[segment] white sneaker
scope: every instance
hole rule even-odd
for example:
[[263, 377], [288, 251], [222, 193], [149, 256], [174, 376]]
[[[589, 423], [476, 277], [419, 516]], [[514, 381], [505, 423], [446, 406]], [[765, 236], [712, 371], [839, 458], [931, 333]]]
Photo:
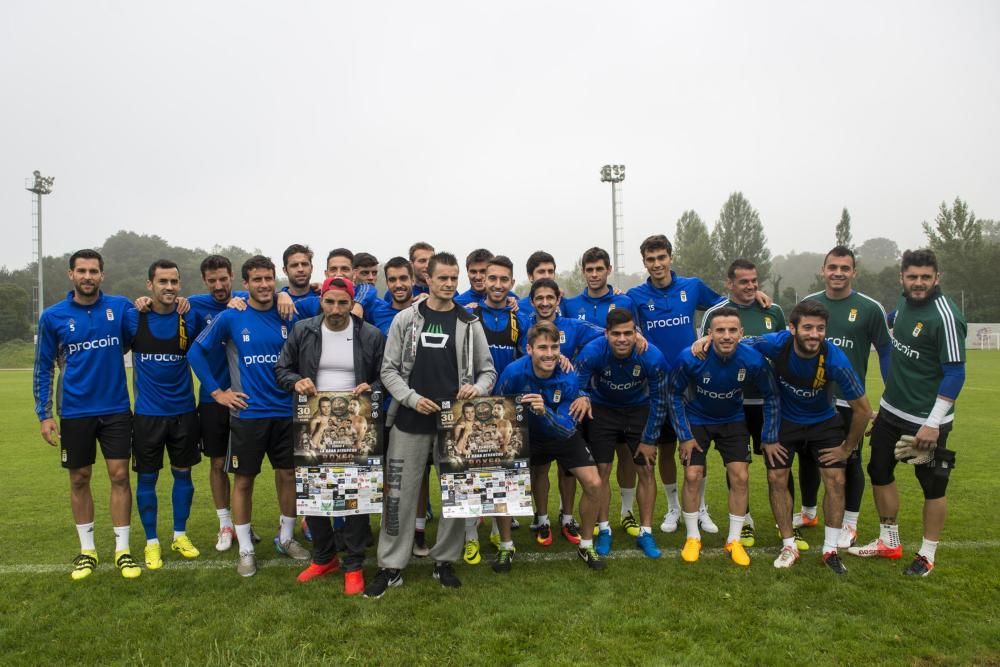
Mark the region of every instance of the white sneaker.
[[663, 521], [660, 526], [660, 530], [665, 533], [672, 533], [677, 530], [680, 517], [680, 510], [672, 508], [664, 515]]
[[240, 552], [237, 568], [237, 571], [240, 576], [247, 577], [255, 575], [257, 570], [255, 552], [251, 551], [246, 552]]
[[790, 568], [793, 565], [799, 560], [800, 555], [798, 549], [792, 546], [784, 546], [773, 564], [775, 568], [782, 569]]
[[708, 512], [707, 504], [699, 510], [699, 521], [700, 529], [707, 533], [714, 534], [719, 533], [719, 528], [713, 521]]
[[215, 547], [217, 551], [222, 552], [229, 550], [233, 544], [234, 536], [234, 528], [227, 526], [220, 529], [218, 534], [216, 546]]
[[838, 540], [837, 545], [838, 549], [847, 549], [855, 545], [857, 537], [857, 527], [847, 524], [843, 524]]
[[792, 528], [801, 528], [803, 525], [802, 515], [799, 511], [793, 514], [792, 521]]

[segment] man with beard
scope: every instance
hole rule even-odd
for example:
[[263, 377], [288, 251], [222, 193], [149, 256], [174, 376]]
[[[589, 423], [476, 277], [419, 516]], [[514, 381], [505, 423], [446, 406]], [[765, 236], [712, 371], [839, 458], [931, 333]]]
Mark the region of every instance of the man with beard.
[[[410, 246], [408, 255], [413, 274], [412, 291], [412, 297], [428, 293], [428, 267], [430, 258], [435, 252], [434, 247], [428, 243], [419, 241]], [[393, 293], [391, 287], [387, 287], [383, 300], [387, 303], [393, 301]]]
[[279, 292], [289, 295], [294, 303], [304, 298], [314, 296], [311, 286], [313, 267], [312, 261], [314, 253], [307, 245], [293, 244], [286, 248], [283, 254], [283, 270], [288, 280], [288, 285]]

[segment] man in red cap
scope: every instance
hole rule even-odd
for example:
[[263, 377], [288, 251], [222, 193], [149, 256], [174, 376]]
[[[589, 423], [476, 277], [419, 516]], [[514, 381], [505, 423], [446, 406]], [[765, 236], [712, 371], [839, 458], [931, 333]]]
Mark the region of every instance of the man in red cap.
[[[379, 378], [385, 339], [377, 328], [352, 314], [355, 292], [354, 282], [345, 277], [332, 276], [323, 281], [320, 298], [322, 314], [301, 321], [295, 326], [281, 352], [275, 370], [278, 383], [284, 389], [308, 396], [321, 392], [349, 391], [357, 394], [382, 388]], [[345, 595], [356, 595], [365, 589], [362, 569], [364, 554], [370, 534], [368, 515], [347, 516], [341, 536], [336, 535], [329, 518], [316, 516], [305, 517], [313, 539], [314, 551], [312, 562], [297, 578], [302, 582], [336, 571], [341, 566], [336, 554], [339, 545], [347, 552], [343, 562], [345, 573]]]

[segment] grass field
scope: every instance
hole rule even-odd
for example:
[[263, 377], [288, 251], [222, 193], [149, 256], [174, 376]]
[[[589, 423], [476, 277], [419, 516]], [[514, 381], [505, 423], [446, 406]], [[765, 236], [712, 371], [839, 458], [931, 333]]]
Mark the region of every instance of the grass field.
[[[758, 525], [758, 546], [750, 550], [754, 564], [743, 571], [721, 556], [725, 530], [725, 487], [717, 457], [710, 464], [709, 501], [723, 534], [706, 536], [703, 560], [688, 566], [678, 559], [684, 532], [656, 536], [666, 555], [659, 562], [639, 558], [625, 534], [616, 532], [616, 550], [605, 573], [589, 573], [559, 537], [548, 551], [533, 545], [526, 527], [515, 533], [518, 555], [513, 573], [499, 577], [487, 567], [493, 548], [485, 541], [483, 564], [456, 567], [464, 585], [457, 591], [444, 590], [432, 580], [430, 563], [416, 561], [404, 572], [405, 584], [378, 601], [343, 597], [340, 576], [301, 585], [294, 580], [299, 567], [275, 556], [266, 542], [257, 548], [262, 566], [257, 576], [242, 580], [234, 571], [235, 553], [219, 554], [213, 550], [217, 522], [207, 488], [207, 465], [196, 467], [196, 497], [189, 533], [204, 555], [196, 561], [182, 564], [170, 553], [165, 568], [126, 582], [108, 564], [114, 544], [107, 510], [108, 480], [95, 466], [97, 539], [103, 567], [84, 582], [71, 582], [67, 572], [78, 545], [69, 509], [66, 473], [59, 467], [57, 450], [41, 442], [32, 410], [30, 371], [0, 371], [0, 421], [5, 459], [0, 478], [4, 501], [0, 531], [0, 663], [7, 664], [456, 664], [884, 664], [1000, 664], [1000, 526], [991, 503], [1000, 493], [993, 438], [1000, 395], [1000, 353], [970, 351], [967, 383], [959, 400], [958, 424], [950, 442], [959, 453], [950, 491], [951, 511], [933, 575], [920, 581], [901, 577], [901, 571], [920, 543], [918, 486], [906, 465], [898, 469], [902, 492], [901, 531], [907, 554], [902, 562], [846, 560], [850, 574], [838, 579], [821, 566], [816, 546], [791, 570], [777, 571], [770, 565], [780, 540], [767, 529], [766, 484], [758, 461], [751, 469], [752, 496]], [[272, 484], [265, 474], [256, 492], [255, 515], [258, 528], [269, 527], [277, 516]], [[861, 516], [861, 535], [867, 540], [878, 530], [869, 492]], [[160, 536], [170, 531], [168, 483], [160, 482]], [[141, 555], [142, 529], [133, 511], [133, 552]], [[822, 543], [822, 527], [805, 531], [813, 545]], [[869, 377], [873, 406], [882, 384]], [[374, 558], [369, 559], [366, 576], [374, 574]]]

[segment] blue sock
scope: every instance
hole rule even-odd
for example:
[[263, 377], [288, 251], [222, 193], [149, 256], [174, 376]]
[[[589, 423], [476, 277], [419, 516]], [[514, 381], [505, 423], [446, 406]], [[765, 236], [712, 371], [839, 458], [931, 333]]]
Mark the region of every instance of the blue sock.
[[147, 472], [137, 474], [136, 499], [140, 518], [147, 540], [157, 539], [157, 506], [156, 485], [159, 472]]
[[192, 475], [190, 470], [183, 471], [172, 469], [174, 480], [172, 492], [174, 532], [185, 532], [187, 521], [189, 517], [194, 495], [194, 488], [192, 480]]

